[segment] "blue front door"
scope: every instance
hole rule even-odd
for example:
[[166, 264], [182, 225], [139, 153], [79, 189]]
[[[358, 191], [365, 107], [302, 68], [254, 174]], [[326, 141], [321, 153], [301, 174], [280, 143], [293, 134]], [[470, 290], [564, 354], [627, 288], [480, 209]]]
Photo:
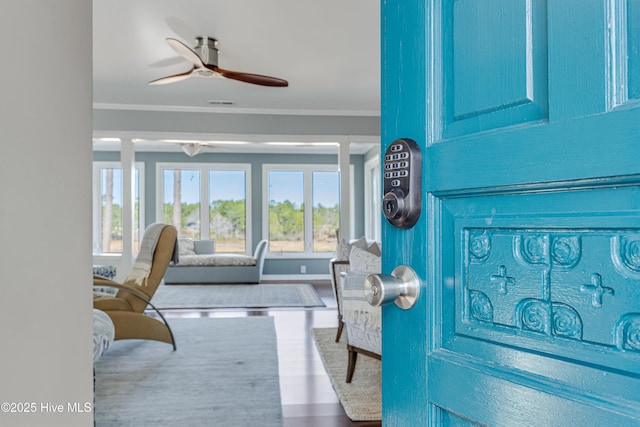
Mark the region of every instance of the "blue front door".
[[596, 426], [640, 425], [640, 1], [632, 0], [389, 0], [382, 1], [382, 152], [397, 138], [413, 138], [422, 150], [422, 212], [415, 227], [400, 230], [385, 222], [383, 229], [383, 272], [388, 274], [398, 265], [412, 266], [421, 280], [421, 294], [415, 307], [405, 311], [393, 305], [383, 307], [383, 420], [385, 425]]

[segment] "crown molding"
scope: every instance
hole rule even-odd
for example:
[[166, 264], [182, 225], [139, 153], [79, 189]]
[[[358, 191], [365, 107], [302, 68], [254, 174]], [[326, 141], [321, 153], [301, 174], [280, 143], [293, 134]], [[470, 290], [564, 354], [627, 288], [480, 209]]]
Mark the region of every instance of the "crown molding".
[[94, 103], [93, 108], [97, 110], [111, 110], [165, 112], [200, 113], [223, 114], [248, 114], [271, 115], [312, 116], [376, 117], [380, 117], [380, 110], [343, 110], [311, 109], [280, 109], [258, 108], [242, 108], [230, 106], [218, 107], [198, 107], [155, 105], [129, 104]]

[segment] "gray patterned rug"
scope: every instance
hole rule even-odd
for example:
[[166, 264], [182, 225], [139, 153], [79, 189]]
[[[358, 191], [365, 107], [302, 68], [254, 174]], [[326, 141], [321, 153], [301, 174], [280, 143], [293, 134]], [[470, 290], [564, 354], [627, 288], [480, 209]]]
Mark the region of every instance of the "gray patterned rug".
[[254, 285], [234, 284], [230, 285], [161, 285], [156, 292], [151, 301], [158, 309], [202, 309], [225, 308], [278, 308], [301, 307], [321, 307], [325, 306], [314, 287], [310, 284], [258, 284]]
[[351, 383], [346, 383], [346, 377], [348, 357], [345, 341], [346, 332], [342, 332], [341, 342], [335, 343], [336, 328], [314, 328], [312, 331], [315, 343], [323, 363], [324, 367], [330, 378], [331, 382], [348, 417], [353, 421], [370, 421], [381, 420], [382, 413], [381, 404], [381, 361], [364, 355], [359, 355], [357, 361], [353, 378]]
[[281, 427], [283, 423], [280, 396], [276, 334], [272, 317], [225, 318], [168, 319], [176, 337], [177, 351], [173, 351], [171, 345], [159, 342], [138, 340], [115, 341], [95, 364], [95, 418], [97, 427], [118, 426], [276, 426]]

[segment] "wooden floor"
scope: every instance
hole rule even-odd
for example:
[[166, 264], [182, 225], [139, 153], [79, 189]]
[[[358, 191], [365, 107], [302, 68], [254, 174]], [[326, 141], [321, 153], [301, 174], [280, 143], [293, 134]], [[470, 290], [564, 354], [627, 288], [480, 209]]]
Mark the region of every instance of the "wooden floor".
[[320, 327], [337, 327], [336, 303], [329, 282], [315, 282], [315, 286], [327, 307], [311, 309], [249, 310], [164, 311], [165, 317], [227, 317], [270, 316], [274, 317], [278, 346], [281, 401], [285, 427], [307, 427], [311, 426], [332, 427], [355, 426], [364, 427], [381, 425], [380, 423], [362, 422], [352, 422], [346, 415], [329, 380], [312, 338], [311, 328]]

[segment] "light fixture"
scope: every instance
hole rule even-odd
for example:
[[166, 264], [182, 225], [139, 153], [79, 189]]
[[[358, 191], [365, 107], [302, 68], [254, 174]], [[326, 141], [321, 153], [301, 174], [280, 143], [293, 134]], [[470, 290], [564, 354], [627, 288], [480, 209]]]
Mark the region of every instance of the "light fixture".
[[101, 137], [99, 138], [94, 138], [93, 141], [96, 142], [121, 142], [121, 139], [117, 137]]
[[190, 157], [194, 157], [202, 152], [202, 146], [194, 143], [188, 143], [190, 144], [185, 144], [181, 145], [182, 150]]
[[230, 141], [208, 140], [181, 139], [160, 139], [156, 141], [162, 142], [182, 144], [199, 145], [243, 145], [248, 143], [244, 141]]
[[314, 146], [318, 147], [325, 146], [339, 146], [339, 143], [335, 142], [266, 142], [265, 145], [282, 146], [297, 146], [301, 147], [308, 146]]

